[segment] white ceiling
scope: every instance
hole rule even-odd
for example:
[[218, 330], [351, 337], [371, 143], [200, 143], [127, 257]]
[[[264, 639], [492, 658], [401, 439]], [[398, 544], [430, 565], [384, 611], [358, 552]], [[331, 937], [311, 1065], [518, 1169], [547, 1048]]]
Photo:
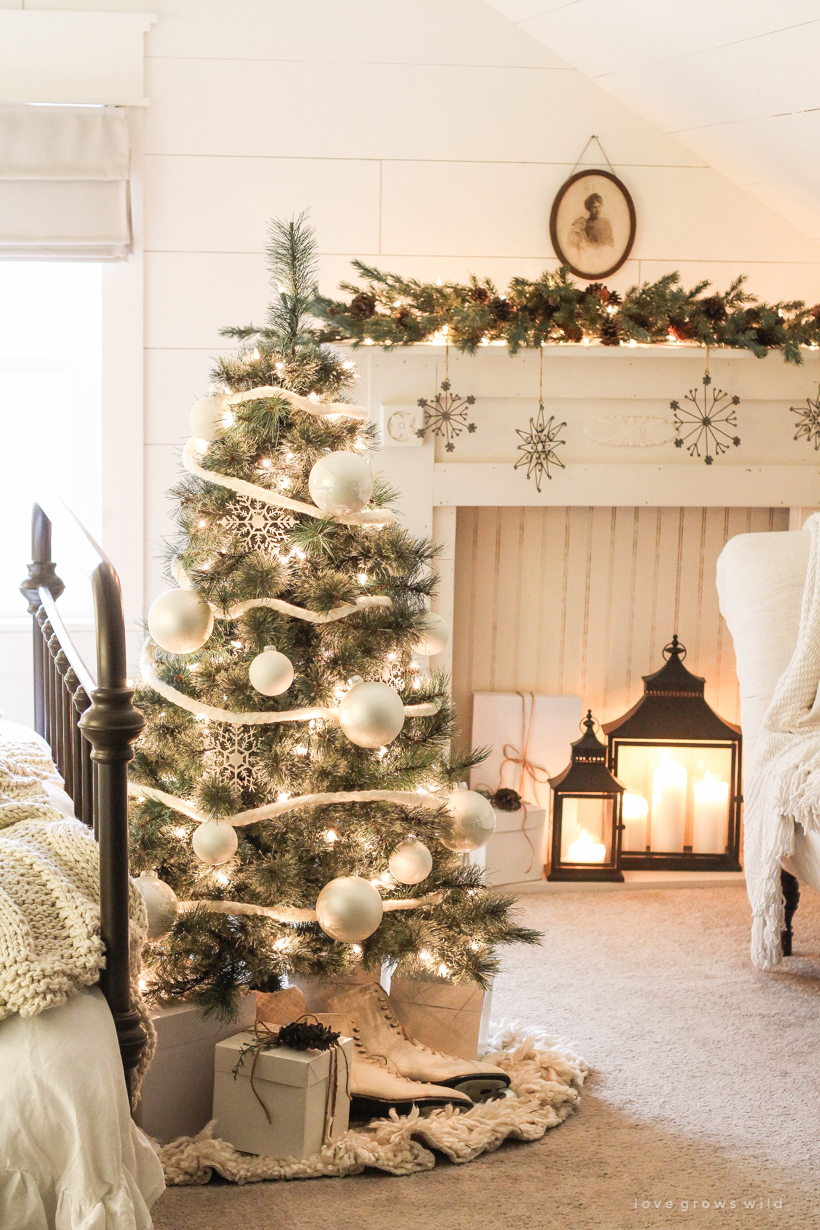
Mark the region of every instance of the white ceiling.
[[820, 0], [592, 0], [488, 0], [489, 4], [604, 89], [816, 240], [820, 235]]

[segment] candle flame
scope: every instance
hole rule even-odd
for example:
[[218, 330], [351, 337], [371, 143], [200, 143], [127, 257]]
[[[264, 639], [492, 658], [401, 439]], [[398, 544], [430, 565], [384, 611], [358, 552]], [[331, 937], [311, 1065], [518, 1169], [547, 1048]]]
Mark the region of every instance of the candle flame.
[[606, 846], [595, 841], [583, 828], [578, 838], [570, 844], [566, 861], [572, 862], [589, 863], [604, 862], [606, 853]]

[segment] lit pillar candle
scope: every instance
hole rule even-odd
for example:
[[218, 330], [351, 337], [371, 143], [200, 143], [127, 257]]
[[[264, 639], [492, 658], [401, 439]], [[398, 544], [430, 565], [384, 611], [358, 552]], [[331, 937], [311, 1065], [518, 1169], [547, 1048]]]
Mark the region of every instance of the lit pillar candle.
[[622, 850], [645, 852], [647, 845], [647, 834], [648, 802], [643, 796], [629, 792], [623, 794], [622, 817], [624, 828], [622, 835]]
[[683, 852], [686, 809], [687, 775], [686, 769], [672, 760], [668, 752], [664, 752], [662, 763], [653, 773], [651, 819], [652, 823], [651, 846], [653, 852]]
[[725, 852], [728, 833], [729, 783], [715, 779], [707, 770], [705, 777], [694, 784], [694, 805], [693, 852], [721, 854]]
[[606, 848], [604, 844], [599, 843], [582, 828], [580, 835], [569, 847], [567, 861], [577, 863], [600, 863], [604, 861], [606, 853]]

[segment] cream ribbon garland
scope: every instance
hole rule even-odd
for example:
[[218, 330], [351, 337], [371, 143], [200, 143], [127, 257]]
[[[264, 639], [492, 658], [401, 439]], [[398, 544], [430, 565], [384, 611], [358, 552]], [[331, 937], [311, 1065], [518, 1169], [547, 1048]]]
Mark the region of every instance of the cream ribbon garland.
[[[315, 910], [292, 907], [277, 908], [258, 905], [251, 903], [204, 899], [183, 901], [178, 902], [180, 912], [186, 912], [198, 908], [217, 913], [240, 915], [263, 916], [279, 922], [290, 923], [317, 922], [318, 918]], [[383, 902], [383, 912], [407, 911], [427, 905], [439, 905], [443, 899], [443, 892], [434, 892], [418, 898], [389, 900]]]
[[[404, 806], [419, 805], [436, 810], [444, 805], [444, 801], [428, 792], [377, 790], [366, 791], [328, 792], [297, 796], [222, 818], [218, 822], [238, 827], [261, 822], [300, 808], [347, 802], [389, 802]], [[156, 800], [200, 823], [204, 823], [216, 818], [206, 816], [192, 804], [157, 788], [129, 781], [128, 792], [132, 796]]]
[[[140, 669], [141, 678], [156, 692], [172, 703], [198, 717], [238, 725], [255, 725], [272, 724], [288, 721], [307, 721], [318, 718], [339, 722], [339, 710], [320, 706], [280, 711], [236, 712], [221, 709], [197, 700], [162, 682], [156, 675], [152, 645], [147, 641], [143, 648]], [[405, 715], [410, 717], [433, 716], [439, 711], [440, 702], [425, 702], [417, 704], [404, 706]]]
[[345, 403], [324, 403], [292, 392], [277, 386], [259, 386], [250, 390], [223, 395], [218, 395], [225, 405], [237, 405], [249, 401], [278, 397], [288, 401], [295, 408], [317, 417], [348, 417], [360, 422], [367, 422], [368, 413], [365, 408]]
[[300, 619], [318, 625], [322, 625], [337, 621], [363, 610], [380, 607], [387, 608], [392, 606], [392, 600], [385, 596], [361, 596], [353, 603], [346, 603], [323, 614], [299, 607], [280, 599], [268, 598], [248, 599], [235, 604], [226, 610], [218, 608], [215, 604], [209, 603], [216, 619], [223, 620], [231, 620], [239, 618], [250, 609], [263, 607], [276, 610], [291, 617]]

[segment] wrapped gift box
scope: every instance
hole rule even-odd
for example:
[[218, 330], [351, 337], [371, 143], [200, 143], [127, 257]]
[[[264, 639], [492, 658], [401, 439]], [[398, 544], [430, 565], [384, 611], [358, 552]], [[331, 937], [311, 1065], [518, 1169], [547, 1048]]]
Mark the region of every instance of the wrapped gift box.
[[[253, 1052], [246, 1053], [235, 1079], [234, 1074], [243, 1046], [255, 1040], [252, 1032], [244, 1032], [219, 1042], [215, 1049], [213, 1116], [216, 1121], [215, 1136], [227, 1141], [240, 1151], [298, 1160], [316, 1155], [327, 1141], [336, 1139], [348, 1130], [349, 1108], [347, 1070], [353, 1059], [353, 1041], [342, 1037], [335, 1049], [335, 1078], [331, 1051], [297, 1050], [283, 1046], [260, 1051], [254, 1073], [254, 1087], [270, 1114], [270, 1124], [250, 1085]], [[328, 1109], [328, 1100], [333, 1102], [332, 1124]], [[325, 1140], [326, 1123], [330, 1129]]]
[[[582, 697], [573, 695], [558, 695], [478, 692], [474, 694], [472, 739], [473, 747], [489, 746], [493, 749], [490, 757], [471, 771], [472, 789], [482, 787], [494, 792], [501, 786], [518, 791], [525, 800], [550, 813], [550, 789], [545, 779], [561, 772], [570, 762], [570, 743], [579, 737], [580, 723], [583, 715]], [[535, 779], [522, 773], [522, 765], [510, 762], [505, 764], [504, 746], [513, 757], [520, 759], [526, 751], [526, 759], [539, 769]]]
[[471, 853], [468, 858], [471, 863], [484, 868], [486, 881], [492, 885], [508, 885], [540, 880], [543, 874], [547, 811], [543, 808], [528, 806], [526, 810], [522, 809], [511, 812], [495, 808], [496, 830], [487, 845]]
[[253, 1026], [256, 1012], [256, 996], [251, 992], [240, 997], [239, 1015], [227, 1023], [215, 1016], [205, 1017], [199, 1008], [189, 1003], [180, 1003], [152, 1010], [151, 1015], [157, 1034], [157, 1050], [143, 1082], [141, 1098], [134, 1115], [135, 1122], [148, 1134], [165, 1142], [184, 1136], [197, 1135], [211, 1119], [214, 1085], [213, 1046], [222, 1039]]
[[468, 1059], [475, 1059], [485, 1050], [489, 1027], [492, 993], [491, 989], [486, 992], [475, 983], [452, 983], [435, 979], [415, 979], [392, 977], [389, 994], [396, 1015], [403, 1026], [417, 1041], [446, 1054]]

